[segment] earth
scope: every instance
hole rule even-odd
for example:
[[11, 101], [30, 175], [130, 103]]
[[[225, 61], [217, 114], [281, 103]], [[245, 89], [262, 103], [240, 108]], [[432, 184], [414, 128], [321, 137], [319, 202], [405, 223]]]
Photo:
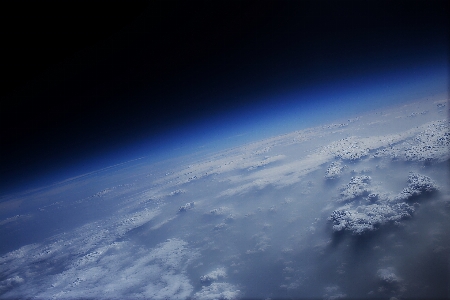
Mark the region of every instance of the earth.
[[152, 164], [144, 158], [123, 163], [37, 189], [3, 196], [0, 205], [0, 299], [34, 298], [41, 299], [88, 298], [103, 299], [183, 299], [378, 298], [389, 299], [450, 297], [450, 213], [448, 96], [418, 99], [396, 106], [371, 111], [338, 121], [208, 153], [195, 153]]

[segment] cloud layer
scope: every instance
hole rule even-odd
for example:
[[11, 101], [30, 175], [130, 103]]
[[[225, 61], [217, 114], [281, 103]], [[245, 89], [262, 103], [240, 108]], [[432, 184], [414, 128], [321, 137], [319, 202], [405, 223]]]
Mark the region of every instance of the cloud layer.
[[[442, 110], [443, 101], [434, 103], [425, 101], [336, 123], [298, 131], [193, 159], [189, 157], [156, 166], [137, 165], [124, 171], [81, 177], [47, 190], [35, 192], [21, 199], [10, 199], [11, 203], [33, 203], [26, 210], [14, 209], [0, 221], [0, 231], [33, 235], [24, 229], [61, 213], [79, 220], [73, 227], [58, 226], [66, 221], [60, 219], [36, 229], [49, 232], [47, 238], [31, 243], [26, 243], [0, 257], [0, 298], [25, 298], [62, 299], [66, 298], [219, 299], [278, 297], [323, 297], [327, 299], [368, 296], [397, 297], [408, 292], [408, 276], [393, 264], [404, 257], [396, 253], [390, 236], [383, 236], [384, 228], [391, 228], [400, 249], [413, 238], [400, 236], [421, 232], [421, 226], [410, 231], [406, 225], [413, 227], [416, 221], [424, 225], [428, 213], [438, 211], [440, 215], [433, 215], [438, 221], [429, 224], [426, 230], [438, 236], [429, 242], [444, 255], [450, 248], [444, 235], [448, 232], [442, 220], [446, 220], [445, 202], [438, 200], [450, 197], [449, 189], [443, 182], [449, 157], [449, 125]], [[352, 290], [350, 274], [355, 274], [348, 252], [353, 242], [363, 236], [370, 240], [374, 231], [379, 233], [377, 242], [361, 256], [368, 259], [359, 261], [372, 285], [363, 292]], [[333, 239], [341, 235], [347, 242], [340, 244]], [[89, 191], [89, 195], [80, 196], [81, 191]]]

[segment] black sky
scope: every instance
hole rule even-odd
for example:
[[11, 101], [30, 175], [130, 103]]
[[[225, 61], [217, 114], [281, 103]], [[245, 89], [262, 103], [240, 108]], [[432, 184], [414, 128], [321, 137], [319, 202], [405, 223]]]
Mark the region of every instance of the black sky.
[[[88, 157], [110, 156], [114, 148], [146, 138], [156, 137], [169, 129], [179, 127], [207, 116], [216, 115], [246, 105], [265, 105], [257, 102], [257, 96], [291, 88], [293, 84], [307, 86], [338, 78], [384, 72], [442, 58], [448, 49], [448, 1], [409, 1], [155, 1], [99, 2], [95, 1], [45, 2], [11, 4], [2, 8], [2, 79], [0, 119], [1, 125], [1, 191], [16, 187], [49, 172], [86, 162]], [[112, 163], [114, 159], [84, 168], [101, 167], [101, 163]]]

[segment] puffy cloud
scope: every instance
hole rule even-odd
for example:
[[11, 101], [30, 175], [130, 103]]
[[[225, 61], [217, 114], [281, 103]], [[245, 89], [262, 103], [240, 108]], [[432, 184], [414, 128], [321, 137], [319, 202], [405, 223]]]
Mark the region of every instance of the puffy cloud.
[[[377, 277], [380, 284], [377, 291], [380, 295], [384, 295], [386, 296], [388, 295], [400, 297], [406, 290], [406, 286], [401, 278], [396, 275], [393, 267], [389, 267], [387, 268], [379, 269], [377, 272]], [[396, 299], [398, 298], [391, 297], [392, 298]]]
[[374, 153], [374, 157], [389, 157], [393, 159], [398, 159], [407, 161], [442, 162], [450, 159], [450, 137], [449, 124], [447, 120], [440, 120], [428, 123], [418, 128], [419, 132], [409, 138], [406, 138], [401, 141], [397, 141], [398, 144], [394, 145], [392, 144], [388, 147], [380, 148]]
[[214, 216], [222, 216], [230, 213], [231, 209], [227, 207], [222, 206], [217, 208], [216, 208], [209, 211], [209, 215]]
[[197, 292], [193, 295], [193, 299], [220, 299], [227, 300], [236, 299], [240, 294], [240, 290], [234, 285], [224, 282], [216, 282], [227, 278], [226, 268], [220, 267], [202, 276], [201, 275], [200, 280], [203, 285], [201, 290]]
[[379, 200], [380, 200], [380, 195], [377, 193], [371, 193], [367, 196], [367, 200], [371, 203], [373, 203]]
[[191, 209], [194, 208], [195, 203], [193, 202], [188, 202], [190, 203], [186, 203], [185, 205], [179, 207], [178, 211], [181, 212], [186, 212], [186, 211]]
[[186, 191], [182, 189], [179, 189], [175, 190], [169, 193], [168, 196], [173, 196], [185, 193]]
[[201, 276], [200, 279], [202, 283], [210, 283], [226, 277], [226, 272], [225, 268], [221, 267], [222, 268], [218, 268], [205, 275]]
[[325, 288], [325, 290], [324, 299], [329, 300], [345, 299], [348, 296], [342, 292], [341, 291], [340, 287], [336, 285], [333, 286], [329, 286]]
[[227, 228], [227, 224], [223, 222], [218, 224], [215, 226], [214, 225], [214, 230], [222, 230]]
[[414, 211], [414, 207], [403, 202], [401, 203], [396, 203], [391, 205], [387, 204], [374, 204], [357, 206], [356, 208], [346, 207], [333, 211], [329, 219], [333, 224], [333, 231], [337, 232], [345, 230], [351, 232], [356, 235], [361, 235], [371, 231], [377, 230], [382, 225], [388, 223], [395, 223], [403, 219], [411, 217]]
[[0, 292], [6, 291], [14, 287], [15, 286], [17, 286], [24, 282], [24, 279], [19, 276], [16, 275], [16, 276], [9, 278], [6, 279], [2, 281], [0, 281]]
[[371, 177], [366, 175], [358, 176], [352, 177], [348, 184], [341, 188], [341, 192], [337, 201], [340, 202], [345, 202], [353, 200], [359, 197], [366, 196], [370, 193], [369, 185], [371, 181]]
[[267, 235], [267, 234], [262, 232], [256, 234], [251, 237], [251, 240], [256, 243], [255, 244], [254, 248], [252, 250], [248, 250], [247, 249], [246, 254], [253, 254], [261, 252], [265, 252], [270, 246], [271, 248], [271, 243], [270, 245], [271, 240]]
[[423, 194], [427, 194], [432, 193], [438, 190], [439, 188], [435, 182], [431, 178], [427, 176], [418, 174], [419, 173], [410, 172], [408, 179], [408, 187], [404, 188], [399, 195], [394, 198], [398, 201], [407, 200], [419, 196]]
[[[401, 193], [393, 197], [372, 192], [369, 186], [371, 180], [370, 176], [354, 176], [351, 180], [341, 191], [338, 202], [349, 202], [341, 208], [333, 211], [328, 220], [332, 222], [332, 227], [334, 232], [349, 231], [354, 234], [359, 235], [376, 230], [381, 226], [388, 223], [398, 224], [399, 221], [412, 217], [415, 210], [414, 206], [407, 202], [417, 196], [434, 192], [439, 189], [436, 183], [429, 177], [410, 171], [408, 179], [408, 186], [403, 189]], [[360, 197], [365, 197], [360, 199], [362, 201], [352, 201]]]
[[356, 137], [348, 137], [350, 138], [345, 138], [338, 141], [334, 142], [324, 148], [326, 152], [327, 151], [334, 155], [335, 158], [339, 158], [345, 160], [354, 161], [359, 160], [364, 157], [368, 155], [370, 150], [369, 145], [365, 143], [364, 139], [359, 139]]
[[379, 269], [377, 272], [377, 276], [379, 280], [386, 284], [391, 284], [398, 283], [400, 280], [394, 272], [393, 268], [389, 267], [391, 268]]
[[341, 173], [342, 173], [343, 168], [340, 162], [332, 162], [325, 172], [325, 178], [330, 180], [334, 179], [339, 178]]
[[206, 300], [230, 300], [238, 298], [240, 294], [240, 290], [234, 285], [227, 283], [219, 283], [215, 282], [210, 285], [202, 287], [202, 290], [194, 294], [193, 299]]

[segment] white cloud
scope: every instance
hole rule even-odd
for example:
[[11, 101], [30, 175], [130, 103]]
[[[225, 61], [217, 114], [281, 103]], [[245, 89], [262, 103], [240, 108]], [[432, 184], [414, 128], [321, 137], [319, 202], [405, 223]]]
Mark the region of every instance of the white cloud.
[[448, 121], [444, 120], [437, 120], [439, 121], [430, 122], [419, 127], [415, 130], [408, 131], [415, 134], [406, 135], [406, 138], [395, 143], [390, 143], [391, 146], [379, 149], [374, 155], [376, 157], [389, 157], [393, 159], [398, 159], [408, 161], [417, 161], [442, 162], [450, 159], [450, 134]]
[[0, 222], [0, 226], [2, 226], [12, 222], [16, 222], [27, 219], [31, 218], [31, 216], [30, 214], [22, 215], [19, 214], [12, 217], [7, 218], [1, 221]]
[[353, 161], [361, 159], [369, 154], [369, 145], [367, 145], [363, 139], [359, 139], [356, 137], [352, 137], [348, 138], [345, 138], [341, 140], [334, 142], [327, 146], [322, 150], [328, 151], [336, 158], [340, 158], [340, 159]]
[[271, 240], [266, 233], [261, 232], [256, 234], [255, 234], [251, 237], [251, 241], [255, 244], [253, 248], [246, 251], [246, 254], [253, 254], [257, 253], [264, 252], [270, 247], [271, 247]]
[[398, 283], [400, 280], [396, 274], [394, 272], [393, 268], [389, 267], [391, 268], [379, 269], [377, 272], [377, 277], [384, 283], [389, 284]]
[[347, 296], [347, 295], [341, 292], [341, 288], [339, 286], [335, 285], [331, 286], [329, 286], [325, 288], [325, 290], [324, 299], [329, 300], [345, 299]]
[[221, 267], [222, 268], [218, 268], [205, 275], [201, 276], [200, 279], [202, 283], [210, 283], [217, 280], [222, 279], [226, 277], [226, 272], [225, 268]]
[[371, 231], [375, 231], [382, 225], [389, 223], [395, 223], [411, 216], [414, 211], [414, 207], [403, 202], [404, 203], [397, 203], [392, 205], [386, 204], [377, 204], [363, 205], [355, 207], [346, 206], [337, 210], [333, 211], [329, 219], [333, 224], [333, 230], [337, 232], [345, 230], [349, 231], [356, 235], [361, 235]]
[[240, 291], [236, 286], [228, 283], [217, 283], [215, 282], [208, 286], [203, 286], [201, 291], [195, 293], [192, 299], [205, 300], [230, 300], [235, 299], [239, 297]]
[[228, 207], [224, 206], [220, 206], [222, 207], [215, 208], [209, 211], [208, 215], [215, 216], [221, 216], [228, 215], [230, 214], [232, 210]]
[[408, 187], [404, 188], [400, 194], [394, 200], [401, 201], [405, 201], [407, 200], [423, 194], [427, 194], [432, 193], [438, 190], [439, 188], [436, 183], [427, 176], [421, 175], [417, 173], [410, 172], [408, 180]]
[[325, 173], [325, 178], [330, 180], [334, 179], [339, 178], [344, 168], [340, 162], [332, 162], [327, 169]]
[[[255, 215], [251, 219], [258, 222], [265, 217], [290, 220], [309, 219], [309, 212], [314, 212], [315, 206], [331, 198], [327, 191], [321, 191], [318, 198], [306, 193], [316, 191], [325, 178], [347, 177], [348, 173], [343, 161], [348, 160], [358, 168], [369, 168], [374, 181], [378, 178], [377, 170], [370, 169], [375, 158], [421, 161], [441, 161], [449, 158], [448, 124], [443, 121], [433, 121], [409, 130], [388, 128], [393, 124], [384, 120], [370, 125], [359, 121], [357, 126], [352, 122], [308, 129], [279, 136], [221, 152], [201, 159], [186, 166], [178, 165], [175, 170], [159, 170], [163, 176], [141, 179], [133, 177], [134, 187], [101, 187], [95, 196], [78, 201], [97, 201], [114, 200], [118, 208], [117, 212], [68, 232], [54, 236], [38, 244], [25, 246], [0, 258], [0, 290], [4, 297], [21, 298], [37, 296], [43, 298], [70, 298], [233, 299], [242, 295], [237, 286], [224, 281], [232, 282], [234, 272], [241, 272], [244, 262], [259, 258], [248, 254], [269, 255], [289, 246], [295, 250], [283, 252], [285, 256], [292, 256], [297, 250], [289, 240], [303, 241], [303, 227], [296, 227], [297, 235], [288, 237], [295, 229], [278, 227], [282, 222], [270, 221], [275, 229], [257, 233], [252, 224], [241, 234], [248, 234], [246, 243], [228, 248], [219, 246], [227, 244], [228, 234], [237, 234], [245, 213], [252, 210], [250, 201], [241, 206], [231, 198], [218, 199], [222, 197], [255, 192], [270, 186], [288, 194], [291, 190], [282, 188], [299, 183], [292, 198], [306, 201], [292, 201], [289, 207], [276, 203], [277, 214]], [[412, 216], [415, 208], [409, 201], [416, 196], [436, 191], [438, 187], [429, 177], [412, 173], [408, 180], [408, 185], [396, 198], [379, 193], [379, 186], [374, 187], [370, 176], [360, 175], [354, 177], [337, 192], [335, 200], [323, 204], [335, 209], [329, 219], [334, 231], [346, 231], [356, 234], [364, 234], [388, 224], [397, 224]], [[189, 278], [187, 270], [193, 260], [199, 259], [199, 253], [192, 245], [201, 249], [220, 249], [220, 263], [226, 265], [230, 250], [240, 260], [227, 275], [225, 268], [218, 268], [208, 273]], [[131, 235], [130, 231], [147, 224], [149, 229], [143, 237], [149, 237], [154, 233], [160, 237], [170, 231], [180, 238], [149, 246], [151, 242]], [[325, 298], [334, 299], [347, 296], [336, 286], [325, 288]], [[397, 274], [381, 269], [374, 277], [382, 282], [395, 281]], [[293, 279], [284, 286], [288, 289], [300, 290], [299, 279]], [[299, 223], [311, 233], [320, 224]], [[0, 225], [9, 224], [22, 218], [17, 216], [0, 221]], [[216, 225], [215, 229], [226, 229], [220, 234], [211, 230], [207, 233], [200, 231]], [[198, 228], [182, 222], [197, 222], [196, 216], [200, 217]], [[380, 127], [390, 134], [373, 135]], [[195, 290], [190, 279], [204, 286]], [[179, 205], [188, 215], [176, 214]], [[403, 114], [397, 121], [412, 121]], [[347, 204], [336, 209], [336, 202]], [[160, 228], [169, 223], [169, 231]], [[269, 208], [272, 204], [263, 203], [262, 207]], [[323, 294], [322, 287], [327, 285], [320, 285], [318, 293]], [[314, 183], [313, 187], [307, 187], [307, 181]], [[321, 235], [320, 230], [315, 230], [315, 236]], [[282, 239], [286, 240], [284, 245], [277, 243]], [[210, 258], [205, 256], [205, 266]], [[209, 219], [205, 215], [218, 216]], [[425, 118], [424, 114], [414, 119]], [[65, 195], [62, 188], [58, 193]], [[371, 126], [364, 132], [364, 126]]]
[[[442, 121], [436, 121], [427, 123], [421, 126], [400, 133], [366, 137], [363, 138], [354, 136], [337, 141], [317, 149], [309, 154], [299, 159], [292, 160], [287, 156], [283, 156], [284, 163], [257, 169], [250, 173], [231, 176], [227, 177], [231, 184], [236, 183], [240, 185], [229, 188], [218, 195], [219, 197], [224, 196], [231, 196], [248, 192], [255, 189], [262, 189], [269, 185], [273, 185], [280, 188], [300, 182], [306, 175], [320, 168], [322, 164], [329, 162], [334, 158], [353, 161], [375, 157], [397, 157], [401, 156], [405, 157], [405, 151], [396, 150], [392, 153], [391, 149], [395, 149], [390, 146], [414, 138], [422, 140], [427, 136], [426, 141], [431, 140], [430, 136], [433, 136], [433, 140], [437, 143], [448, 145], [448, 126]], [[440, 145], [430, 148], [422, 148], [426, 150], [423, 154], [427, 157], [435, 157], [440, 160], [444, 160], [450, 158], [450, 152], [447, 148]], [[242, 168], [247, 167], [246, 163], [240, 164], [238, 160], [234, 160], [218, 173], [226, 172]], [[334, 174], [331, 176], [338, 176], [339, 166], [339, 162], [335, 162], [336, 165], [332, 165], [330, 171]], [[253, 160], [252, 156], [246, 156], [246, 162]], [[423, 134], [431, 130], [431, 133]], [[372, 150], [374, 154], [370, 155]]]
[[195, 202], [189, 202], [184, 205], [179, 207], [178, 211], [181, 212], [186, 212], [186, 211], [194, 208], [195, 204]]
[[48, 276], [47, 285], [49, 285], [46, 290], [40, 292], [37, 296], [44, 299], [59, 298], [82, 298], [89, 297], [102, 299], [119, 298], [185, 299], [192, 293], [193, 289], [185, 272], [187, 265], [197, 257], [197, 252], [187, 248], [187, 243], [177, 239], [170, 239], [149, 250], [137, 247], [129, 242], [117, 242], [86, 256], [91, 256], [81, 264], [76, 264], [55, 276]]
[[364, 176], [358, 176], [352, 177], [350, 181], [346, 186], [342, 187], [338, 200], [338, 202], [344, 202], [353, 200], [358, 197], [367, 196], [371, 191], [369, 187], [371, 180], [371, 176], [362, 175]]
[[118, 242], [117, 239], [123, 237], [131, 230], [148, 222], [158, 215], [160, 210], [143, 210], [120, 217], [115, 217], [87, 224], [68, 234], [62, 234], [52, 237], [44, 245], [32, 244], [11, 252], [0, 258], [0, 272], [7, 278], [0, 283], [0, 288], [4, 297], [11, 298], [19, 298], [34, 297], [46, 299], [81, 298], [95, 298], [102, 299], [121, 298], [184, 299], [192, 295], [193, 289], [186, 274], [186, 267], [198, 257], [198, 252], [190, 248], [185, 241], [178, 239], [170, 239], [150, 249], [125, 241]]
[[0, 281], [0, 292], [6, 291], [24, 282], [24, 279], [17, 275], [6, 279], [2, 281]]
[[425, 193], [431, 193], [438, 190], [436, 183], [427, 176], [421, 175], [410, 171], [408, 179], [408, 187], [404, 188], [400, 194], [394, 197], [384, 196], [370, 192], [373, 190], [369, 186], [371, 178], [368, 176], [357, 176], [352, 178], [350, 182], [341, 191], [339, 202], [356, 199], [356, 197], [367, 196], [356, 202], [351, 202], [336, 210], [334, 210], [329, 218], [333, 225], [333, 231], [339, 232], [345, 230], [357, 235], [365, 234], [365, 233], [376, 230], [381, 226], [388, 223], [398, 224], [400, 220], [411, 218], [415, 210], [414, 206], [406, 202], [415, 197]]

